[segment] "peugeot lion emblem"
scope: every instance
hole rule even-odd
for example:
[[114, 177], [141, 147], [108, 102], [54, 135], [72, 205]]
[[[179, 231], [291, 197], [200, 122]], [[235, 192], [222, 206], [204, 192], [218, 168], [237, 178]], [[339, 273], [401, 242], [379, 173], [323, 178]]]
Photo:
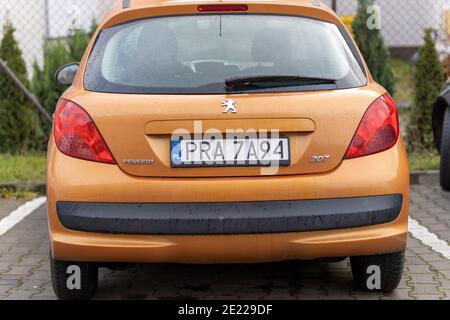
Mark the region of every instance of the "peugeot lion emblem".
[[237, 103], [235, 100], [231, 99], [225, 99], [227, 100], [222, 100], [221, 105], [224, 109], [223, 113], [229, 113], [229, 112], [233, 113], [237, 113]]

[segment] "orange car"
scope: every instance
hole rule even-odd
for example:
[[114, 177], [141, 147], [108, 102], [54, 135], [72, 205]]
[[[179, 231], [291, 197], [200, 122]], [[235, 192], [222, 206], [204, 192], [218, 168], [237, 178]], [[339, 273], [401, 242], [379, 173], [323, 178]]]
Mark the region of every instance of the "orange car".
[[57, 104], [48, 152], [48, 207], [53, 285], [58, 297], [64, 299], [91, 298], [96, 292], [98, 267], [124, 263], [253, 263], [288, 260], [341, 259], [349, 256], [356, 285], [365, 290], [390, 291], [396, 288], [402, 275], [407, 234], [409, 194], [409, 176], [404, 144], [400, 137], [396, 105], [384, 88], [374, 82], [361, 55], [341, 21], [331, 10], [314, 0], [258, 0], [239, 3], [224, 1], [199, 2], [189, 1], [125, 0], [117, 3], [102, 21], [81, 62], [61, 68], [55, 76], [60, 83], [71, 85]]

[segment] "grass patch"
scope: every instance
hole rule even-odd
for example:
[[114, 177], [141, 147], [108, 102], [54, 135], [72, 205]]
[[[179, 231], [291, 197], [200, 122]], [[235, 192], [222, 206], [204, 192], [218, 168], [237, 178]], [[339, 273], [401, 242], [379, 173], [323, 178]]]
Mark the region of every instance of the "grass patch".
[[13, 190], [9, 188], [0, 188], [0, 199], [15, 200], [29, 201], [37, 197], [38, 193], [21, 190]]
[[20, 182], [37, 181], [45, 181], [46, 177], [46, 154], [22, 155], [16, 155], [0, 154], [0, 183]]
[[425, 153], [421, 153], [417, 154], [417, 153], [409, 155], [409, 162], [410, 170], [413, 171], [439, 170], [440, 166], [440, 157], [437, 153], [433, 152], [423, 152]]

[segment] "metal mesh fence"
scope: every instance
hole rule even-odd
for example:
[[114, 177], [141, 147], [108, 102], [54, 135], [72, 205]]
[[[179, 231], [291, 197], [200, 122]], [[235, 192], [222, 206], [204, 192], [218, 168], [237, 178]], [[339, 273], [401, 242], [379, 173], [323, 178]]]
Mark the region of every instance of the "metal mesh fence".
[[[0, 0], [0, 29], [8, 22], [16, 28], [15, 36], [24, 58], [27, 67], [28, 79], [32, 78], [34, 61], [41, 67], [45, 59], [44, 48], [45, 39], [53, 40], [66, 38], [75, 27], [89, 30], [93, 20], [98, 21], [116, 0]], [[424, 28], [431, 28], [435, 29], [437, 47], [443, 60], [450, 66], [450, 0], [375, 0], [381, 11], [381, 30], [384, 38], [393, 56], [393, 64], [398, 88], [396, 97], [400, 104], [411, 104], [412, 81], [409, 70], [409, 63], [423, 41]], [[356, 12], [357, 0], [321, 0], [329, 6], [333, 6], [349, 27]]]
[[[380, 13], [382, 34], [387, 44], [396, 55], [405, 56], [415, 52], [415, 49], [422, 44], [423, 34], [423, 30], [427, 28], [435, 29], [437, 38], [439, 49], [444, 51], [444, 45], [448, 45], [450, 34], [450, 0], [376, 0], [375, 3], [379, 7]], [[322, 1], [332, 7], [334, 2], [335, 9], [339, 16], [344, 17], [346, 21], [351, 21], [352, 17], [356, 14], [357, 0], [324, 0]]]
[[[392, 56], [391, 64], [395, 77], [397, 91], [396, 89], [395, 98], [400, 107], [405, 106], [411, 106], [413, 98], [413, 80], [411, 69], [415, 59], [417, 59], [418, 49], [423, 43], [424, 30], [429, 28], [433, 29], [436, 42], [436, 47], [440, 54], [440, 57], [446, 68], [447, 76], [450, 77], [450, 0], [376, 0], [375, 3], [379, 10], [381, 32], [385, 42], [389, 48]], [[356, 13], [358, 0], [322, 0], [322, 2], [333, 8], [346, 24], [349, 29]]]
[[[88, 30], [93, 20], [99, 20], [116, 0], [0, 0], [0, 27], [8, 21], [12, 23], [16, 30], [16, 36], [28, 66], [35, 60], [41, 63], [43, 59], [43, 42], [45, 38], [56, 39], [66, 37], [72, 28], [83, 28]], [[423, 33], [424, 28], [433, 28], [436, 32], [438, 48], [442, 54], [449, 52], [450, 34], [450, 0], [375, 0], [381, 11], [381, 23], [383, 36], [387, 44], [395, 56], [410, 57], [422, 43]], [[322, 2], [331, 7], [334, 3], [337, 13], [350, 25], [352, 19], [356, 13], [357, 0], [322, 0]]]
[[31, 72], [33, 62], [37, 61], [41, 66], [44, 58], [44, 39], [60, 39], [68, 36], [71, 29], [76, 28], [82, 28], [88, 31], [94, 19], [98, 21], [116, 0], [0, 0], [0, 26], [2, 30], [4, 25], [9, 22], [13, 25], [16, 30], [15, 35], [21, 49], [26, 62], [28, 71]]
[[[0, 27], [8, 21], [12, 23], [16, 30], [16, 37], [29, 67], [34, 59], [40, 63], [43, 59], [43, 40], [47, 38], [54, 39], [66, 37], [72, 28], [83, 28], [88, 30], [93, 20], [99, 20], [116, 0], [0, 0]], [[423, 33], [424, 28], [433, 28], [436, 32], [438, 49], [444, 54], [449, 52], [450, 32], [450, 0], [375, 0], [381, 11], [381, 23], [383, 36], [387, 44], [395, 56], [410, 57], [422, 43]], [[335, 3], [337, 13], [350, 25], [352, 19], [356, 13], [357, 0], [322, 0], [322, 2], [331, 7]]]

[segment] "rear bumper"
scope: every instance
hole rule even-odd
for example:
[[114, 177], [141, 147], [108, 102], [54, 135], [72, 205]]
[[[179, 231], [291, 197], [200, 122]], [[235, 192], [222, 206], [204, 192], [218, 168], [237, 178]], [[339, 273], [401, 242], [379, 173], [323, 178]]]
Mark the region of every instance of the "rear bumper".
[[[406, 154], [400, 140], [398, 145], [386, 152], [358, 159], [344, 161], [335, 171], [321, 174], [277, 177], [204, 178], [192, 179], [175, 178], [169, 179], [138, 178], [127, 175], [116, 166], [101, 164], [69, 158], [61, 154], [51, 145], [49, 152], [48, 183], [48, 216], [53, 257], [57, 259], [71, 261], [130, 262], [221, 263], [247, 263], [377, 254], [403, 251], [406, 246], [408, 227], [409, 179]], [[169, 227], [158, 221], [167, 230], [151, 232], [149, 221], [142, 221], [143, 212], [155, 221], [160, 215], [153, 205], [167, 203], [164, 213], [181, 204], [200, 205], [206, 217], [197, 221], [190, 216], [176, 222], [186, 230], [191, 221], [197, 230], [186, 233], [167, 234]], [[114, 228], [104, 226], [105, 219], [112, 221], [116, 218], [110, 210], [93, 210], [89, 215], [83, 206], [91, 204], [121, 206], [131, 204], [134, 217], [146, 230], [136, 232], [136, 221], [119, 219]], [[237, 213], [221, 208], [219, 216], [228, 217], [228, 223], [221, 227], [208, 213], [211, 208], [249, 203], [255, 203]], [[389, 201], [369, 201], [367, 205], [347, 205], [346, 200], [360, 198], [380, 200], [379, 195], [385, 195]], [[262, 204], [272, 207], [267, 216], [254, 217], [256, 208]], [[87, 216], [89, 223], [76, 222], [82, 226], [73, 225], [64, 218], [70, 217], [76, 219], [78, 215]], [[71, 208], [58, 212], [58, 203], [72, 203]], [[339, 201], [329, 206], [333, 210], [323, 211], [325, 201]], [[401, 210], [397, 212], [398, 201], [395, 195], [402, 195]], [[276, 206], [281, 204], [287, 214], [280, 215]], [[246, 233], [233, 234], [237, 228], [246, 228]], [[126, 228], [134, 229], [127, 234], [117, 228]], [[301, 209], [293, 213], [287, 204]], [[174, 220], [169, 225], [172, 232], [175, 226]], [[73, 204], [81, 204], [81, 210], [76, 209]], [[102, 221], [100, 229], [95, 220]], [[278, 217], [273, 216], [274, 211], [278, 213]], [[209, 228], [207, 222], [214, 223]], [[135, 209], [144, 204], [142, 209]]]
[[377, 225], [391, 222], [398, 218], [402, 207], [402, 194], [393, 195], [332, 199], [284, 201], [248, 202], [216, 203], [166, 203], [154, 204], [58, 202], [56, 206], [58, 217], [64, 227], [72, 230], [88, 232], [116, 234], [145, 235], [191, 235], [279, 233], [313, 231], [332, 230]]

